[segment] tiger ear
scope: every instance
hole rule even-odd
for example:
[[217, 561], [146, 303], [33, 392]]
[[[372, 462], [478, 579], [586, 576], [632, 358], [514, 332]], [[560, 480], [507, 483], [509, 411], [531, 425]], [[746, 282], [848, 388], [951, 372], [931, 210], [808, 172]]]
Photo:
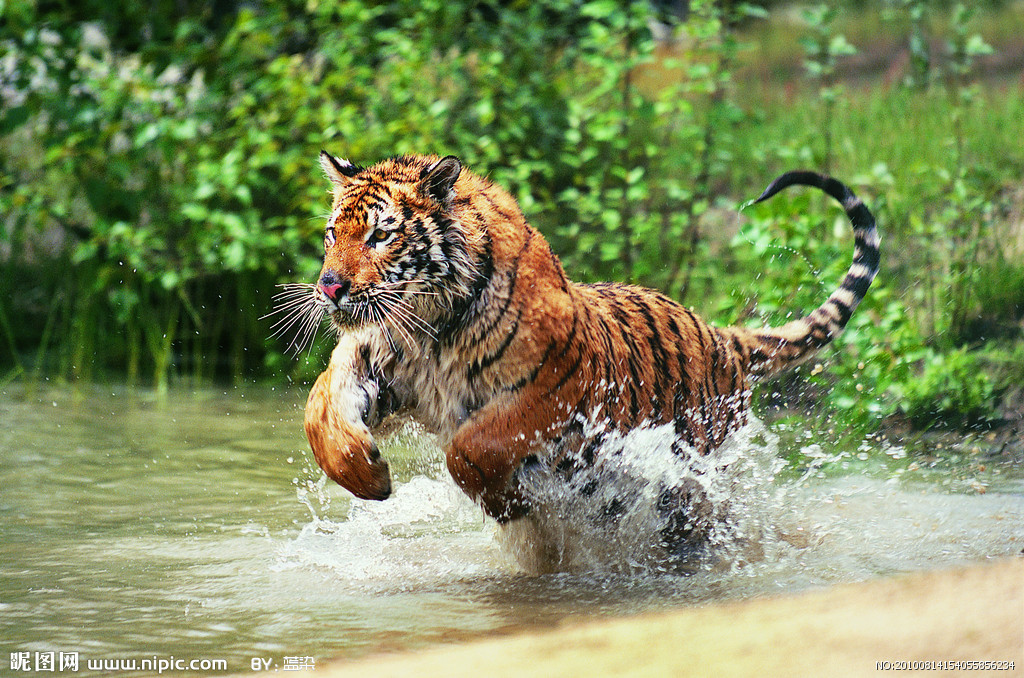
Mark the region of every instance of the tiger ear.
[[347, 160], [336, 158], [324, 150], [321, 150], [319, 157], [320, 164], [328, 179], [334, 184], [339, 186], [347, 184], [349, 179], [359, 173], [359, 168]]
[[419, 190], [424, 196], [429, 197], [446, 206], [450, 203], [453, 193], [453, 189], [462, 169], [461, 161], [454, 156], [449, 155], [438, 161], [426, 170], [419, 184]]

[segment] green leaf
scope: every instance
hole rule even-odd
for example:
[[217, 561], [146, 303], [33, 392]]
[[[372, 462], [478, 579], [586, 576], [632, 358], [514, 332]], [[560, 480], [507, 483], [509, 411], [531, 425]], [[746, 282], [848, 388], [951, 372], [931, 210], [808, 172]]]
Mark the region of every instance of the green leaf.
[[4, 110], [0, 117], [0, 134], [8, 134], [25, 123], [29, 119], [30, 113], [29, 107], [25, 106], [16, 106]]
[[178, 287], [181, 282], [181, 278], [179, 274], [176, 270], [166, 270], [160, 276], [160, 283], [164, 290], [172, 290]]
[[973, 34], [968, 40], [965, 46], [965, 53], [970, 56], [981, 56], [995, 54], [994, 48], [986, 42], [980, 34]]
[[843, 35], [836, 35], [830, 40], [828, 51], [830, 55], [837, 56], [849, 56], [857, 53], [856, 47], [849, 43]]
[[741, 3], [737, 8], [737, 16], [744, 17], [762, 19], [766, 19], [770, 16], [768, 10], [761, 6], [750, 3]]

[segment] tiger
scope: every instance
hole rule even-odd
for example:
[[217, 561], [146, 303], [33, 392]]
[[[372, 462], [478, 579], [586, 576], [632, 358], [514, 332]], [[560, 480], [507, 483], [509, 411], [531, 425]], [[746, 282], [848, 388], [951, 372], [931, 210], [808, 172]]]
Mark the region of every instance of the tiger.
[[[436, 434], [452, 479], [486, 514], [505, 526], [535, 510], [522, 479], [525, 472], [542, 464], [565, 479], [599, 460], [605, 436], [647, 425], [669, 425], [675, 433], [674, 454], [707, 458], [747, 421], [753, 386], [805, 361], [842, 331], [878, 273], [880, 241], [872, 213], [842, 181], [810, 171], [790, 171], [776, 178], [753, 203], [765, 201], [793, 184], [817, 188], [840, 203], [853, 227], [854, 259], [838, 288], [812, 313], [774, 328], [716, 327], [661, 292], [621, 283], [584, 284], [571, 281], [546, 239], [529, 224], [514, 198], [495, 183], [464, 168], [457, 156], [406, 155], [363, 167], [321, 151], [319, 162], [331, 185], [332, 207], [325, 226], [323, 267], [316, 282], [291, 290], [292, 320], [302, 317], [308, 329], [327, 316], [339, 336], [326, 368], [314, 382], [305, 407], [304, 428], [316, 461], [326, 475], [359, 499], [386, 500], [393, 491], [389, 467], [375, 442], [398, 423], [413, 420]], [[691, 496], [661, 497], [660, 501], [681, 515], [674, 523], [684, 542], [701, 539], [687, 513], [700, 513]], [[599, 417], [602, 427], [585, 425]]]

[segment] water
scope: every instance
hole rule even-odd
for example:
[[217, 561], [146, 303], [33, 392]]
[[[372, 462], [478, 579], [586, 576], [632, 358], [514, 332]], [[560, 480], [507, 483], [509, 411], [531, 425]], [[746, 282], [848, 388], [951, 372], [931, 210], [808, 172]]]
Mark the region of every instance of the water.
[[[896, 448], [840, 450], [821, 440], [780, 443], [777, 435], [755, 422], [727, 451], [736, 456], [729, 508], [733, 539], [689, 576], [663, 571], [627, 533], [606, 534], [593, 524], [552, 514], [544, 524], [500, 533], [451, 483], [430, 437], [407, 430], [382, 448], [397, 476], [396, 493], [385, 503], [354, 501], [316, 472], [301, 430], [302, 392], [256, 388], [173, 393], [164, 403], [146, 392], [93, 388], [26, 391], [9, 387], [0, 394], [0, 653], [0, 674], [8, 670], [8, 653], [80, 653], [80, 675], [90, 675], [86, 659], [225, 659], [230, 672], [248, 672], [256, 657], [281, 666], [286, 657], [313, 657], [316, 662], [547, 626], [563, 621], [736, 599], [1019, 554], [1024, 546], [1024, 485], [1019, 467], [981, 454], [941, 463]], [[533, 575], [522, 570], [537, 559], [528, 542], [543, 528], [559, 545], [559, 556], [572, 573]], [[622, 444], [642, 478], [660, 432], [649, 430]], [[536, 491], [554, 491], [541, 477]], [[782, 453], [799, 460], [782, 467]]]

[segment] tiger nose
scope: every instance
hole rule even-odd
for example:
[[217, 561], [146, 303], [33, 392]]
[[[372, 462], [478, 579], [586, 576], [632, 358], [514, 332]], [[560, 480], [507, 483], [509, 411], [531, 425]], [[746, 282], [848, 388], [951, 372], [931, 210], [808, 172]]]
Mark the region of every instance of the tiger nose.
[[322, 276], [318, 284], [319, 290], [332, 301], [336, 301], [341, 297], [346, 295], [350, 289], [351, 283], [346, 280], [339, 280], [337, 275], [330, 271]]

